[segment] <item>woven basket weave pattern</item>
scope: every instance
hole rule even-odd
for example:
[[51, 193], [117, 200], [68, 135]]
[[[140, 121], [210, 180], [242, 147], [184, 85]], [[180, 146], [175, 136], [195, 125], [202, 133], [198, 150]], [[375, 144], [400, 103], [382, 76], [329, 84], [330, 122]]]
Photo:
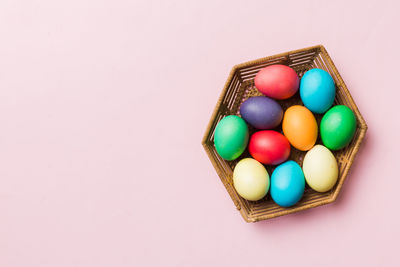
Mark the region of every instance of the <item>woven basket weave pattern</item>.
[[[319, 45], [248, 62], [234, 66], [229, 76], [212, 116], [203, 139], [202, 143], [217, 173], [237, 208], [247, 222], [254, 222], [284, 215], [306, 209], [333, 202], [336, 198], [341, 188], [356, 154], [367, 130], [367, 126], [342, 79], [324, 47]], [[283, 208], [274, 203], [269, 194], [264, 199], [254, 202], [245, 200], [238, 195], [233, 187], [232, 178], [233, 169], [237, 162], [243, 158], [250, 156], [247, 150], [237, 159], [233, 161], [225, 161], [216, 152], [213, 141], [215, 128], [218, 122], [227, 115], [239, 115], [240, 104], [248, 98], [253, 96], [262, 95], [254, 86], [254, 78], [259, 70], [273, 64], [283, 64], [292, 67], [298, 74], [300, 78], [308, 69], [317, 68], [326, 70], [334, 79], [336, 86], [336, 95], [334, 105], [340, 104], [345, 105], [352, 109], [357, 118], [357, 128], [352, 142], [345, 148], [339, 151], [333, 152], [338, 162], [339, 172], [339, 179], [333, 189], [325, 193], [318, 193], [306, 187], [303, 198], [294, 206], [290, 208]], [[284, 110], [295, 104], [302, 104], [298, 91], [294, 96], [286, 100], [278, 101]], [[296, 161], [301, 167], [305, 153], [292, 147], [290, 159]], [[266, 166], [269, 174], [273, 171], [273, 166]], [[315, 114], [319, 125], [322, 116]], [[251, 135], [255, 130], [249, 126]], [[281, 125], [274, 130], [281, 131]], [[321, 144], [321, 139], [316, 142]]]

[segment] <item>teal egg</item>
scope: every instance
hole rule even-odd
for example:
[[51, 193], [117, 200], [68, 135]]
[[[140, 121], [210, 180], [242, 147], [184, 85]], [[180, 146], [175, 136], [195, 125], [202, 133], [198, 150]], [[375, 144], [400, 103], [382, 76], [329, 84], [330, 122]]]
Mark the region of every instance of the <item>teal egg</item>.
[[271, 196], [275, 203], [283, 207], [289, 207], [295, 205], [302, 197], [304, 193], [305, 187], [305, 178], [303, 172], [301, 168], [296, 162], [292, 161], [286, 161], [275, 168], [271, 176], [271, 180], [270, 189]]
[[321, 114], [327, 111], [332, 105], [334, 101], [335, 95], [335, 84], [333, 79], [329, 73], [321, 69], [316, 68], [310, 70], [305, 73], [301, 79], [300, 84], [300, 96], [305, 106], [311, 111], [318, 114]]
[[217, 124], [214, 135], [214, 144], [217, 152], [223, 159], [228, 160], [233, 160], [239, 157], [243, 153], [246, 148], [249, 138], [249, 132], [248, 127], [246, 123], [241, 117], [234, 115], [230, 115], [225, 117]]

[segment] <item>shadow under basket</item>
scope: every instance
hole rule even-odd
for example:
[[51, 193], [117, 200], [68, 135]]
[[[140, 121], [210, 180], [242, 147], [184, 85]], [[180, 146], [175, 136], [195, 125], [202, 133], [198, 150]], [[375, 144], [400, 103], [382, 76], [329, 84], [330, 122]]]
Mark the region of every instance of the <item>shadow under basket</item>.
[[[237, 208], [246, 222], [254, 222], [284, 215], [330, 203], [336, 200], [356, 154], [367, 130], [367, 126], [341, 77], [326, 50], [322, 45], [310, 47], [259, 59], [234, 66], [230, 73], [213, 113], [202, 141], [203, 146], [217, 173]], [[289, 208], [283, 208], [274, 203], [269, 193], [261, 201], [248, 201], [239, 196], [234, 188], [232, 179], [233, 169], [239, 160], [250, 156], [247, 150], [237, 159], [232, 161], [226, 161], [217, 154], [213, 141], [215, 128], [219, 121], [227, 115], [239, 115], [239, 110], [241, 103], [251, 96], [263, 95], [254, 87], [254, 77], [260, 69], [273, 64], [281, 64], [290, 66], [297, 72], [300, 78], [308, 70], [314, 68], [324, 69], [333, 77], [336, 87], [336, 93], [334, 105], [345, 105], [352, 109], [356, 117], [357, 123], [356, 131], [351, 143], [343, 149], [338, 151], [332, 151], [338, 163], [339, 175], [337, 183], [330, 191], [323, 193], [318, 193], [307, 186], [301, 200], [295, 205]], [[286, 100], [278, 101], [284, 111], [291, 105], [302, 104], [298, 91], [294, 96]], [[289, 159], [296, 161], [301, 167], [305, 152], [297, 150], [291, 146], [291, 154]], [[275, 166], [265, 165], [270, 176]], [[314, 114], [319, 125], [322, 116]], [[274, 130], [281, 132], [281, 125]], [[255, 130], [249, 127], [251, 135]], [[322, 144], [320, 137], [316, 144]]]

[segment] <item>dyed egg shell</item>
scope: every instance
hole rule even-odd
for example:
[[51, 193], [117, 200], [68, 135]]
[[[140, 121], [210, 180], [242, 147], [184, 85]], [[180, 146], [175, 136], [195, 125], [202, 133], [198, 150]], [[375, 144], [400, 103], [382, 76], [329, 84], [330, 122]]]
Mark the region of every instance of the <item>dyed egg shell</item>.
[[306, 151], [312, 148], [317, 140], [318, 134], [318, 126], [315, 118], [311, 111], [303, 106], [295, 105], [288, 108], [285, 113], [282, 124], [282, 129], [284, 134], [287, 138], [292, 146], [302, 151]]
[[321, 121], [320, 128], [321, 138], [324, 145], [328, 148], [332, 150], [338, 150], [343, 148], [348, 145], [351, 141], [355, 133], [356, 129], [356, 119], [354, 114], [351, 109], [343, 105], [335, 106], [326, 112]]
[[243, 102], [240, 108], [240, 113], [243, 119], [255, 128], [258, 129], [270, 129], [274, 128], [279, 125], [281, 121], [283, 116], [283, 112], [281, 106], [274, 100], [270, 98], [263, 96], [258, 96], [256, 97], [252, 97]]
[[278, 64], [265, 67], [258, 72], [254, 80], [256, 88], [265, 95], [272, 98], [277, 99], [285, 99], [289, 98], [294, 95], [297, 91], [299, 87], [299, 78], [296, 72], [288, 66]]
[[264, 164], [275, 165], [279, 164], [285, 161], [289, 157], [290, 153], [290, 145], [286, 137], [278, 132], [271, 130], [266, 130], [255, 132], [251, 137], [249, 143], [249, 152], [253, 158], [260, 162]]
[[247, 125], [245, 121], [241, 118], [234, 115], [230, 115], [225, 117], [217, 124], [214, 135], [214, 144], [217, 152], [223, 159], [228, 160], [233, 160], [239, 157], [243, 152], [246, 148], [248, 141], [249, 137], [249, 133]]
[[335, 84], [333, 79], [329, 73], [324, 70], [320, 69], [311, 69], [305, 73], [301, 79], [300, 84], [300, 96], [305, 106], [311, 111], [315, 113], [321, 114], [327, 111], [332, 105], [334, 101], [335, 95]]
[[234, 169], [233, 176], [233, 183], [236, 190], [240, 196], [248, 200], [252, 201], [256, 201], [262, 199], [267, 193], [269, 189], [270, 184], [269, 175], [267, 171], [263, 165], [257, 161], [251, 158], [244, 158], [238, 162]]
[[337, 181], [338, 177], [338, 165], [336, 159], [330, 150], [325, 147], [321, 145], [316, 145], [310, 150], [306, 154], [303, 161], [303, 170], [306, 182], [310, 187], [316, 191], [321, 192], [326, 192], [333, 188]]
[[288, 207], [292, 206], [298, 202], [302, 197], [304, 193], [305, 185], [305, 181], [303, 172], [300, 166], [296, 162], [292, 161], [288, 161], [276, 167], [271, 176], [271, 186], [270, 190], [272, 199], [280, 206], [284, 207]]

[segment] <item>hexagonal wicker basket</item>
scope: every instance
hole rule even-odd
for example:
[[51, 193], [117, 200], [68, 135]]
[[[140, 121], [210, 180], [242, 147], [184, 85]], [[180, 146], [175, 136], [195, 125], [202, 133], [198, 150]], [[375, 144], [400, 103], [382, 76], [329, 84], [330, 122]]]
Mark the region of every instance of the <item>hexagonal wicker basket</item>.
[[[213, 113], [202, 141], [203, 146], [219, 176], [238, 210], [247, 222], [254, 222], [284, 215], [330, 203], [335, 201], [342, 186], [352, 163], [367, 130], [367, 126], [341, 77], [326, 50], [322, 45], [306, 48], [259, 59], [234, 66], [230, 74]], [[224, 117], [232, 114], [239, 115], [239, 109], [242, 102], [251, 96], [262, 95], [254, 86], [254, 78], [257, 72], [262, 68], [273, 64], [283, 64], [288, 65], [294, 69], [300, 77], [308, 70], [312, 68], [321, 68], [330, 73], [336, 84], [336, 95], [334, 105], [341, 104], [348, 106], [354, 111], [357, 119], [357, 127], [355, 135], [351, 143], [345, 148], [339, 151], [333, 152], [338, 162], [339, 170], [339, 179], [333, 189], [325, 193], [318, 193], [306, 186], [304, 196], [295, 206], [288, 208], [281, 207], [274, 203], [269, 194], [261, 200], [254, 202], [245, 200], [238, 195], [233, 186], [232, 179], [233, 168], [239, 160], [250, 155], [247, 150], [235, 161], [224, 161], [216, 152], [213, 141], [215, 128], [218, 122]], [[298, 93], [288, 100], [278, 101], [284, 110], [294, 104], [303, 104]], [[290, 158], [301, 165], [305, 153], [292, 147]], [[273, 172], [273, 166], [266, 166], [269, 174]], [[322, 116], [315, 114], [319, 125]], [[276, 130], [281, 132], [281, 125]], [[316, 143], [322, 143], [319, 138]], [[254, 130], [250, 128], [250, 135]]]

